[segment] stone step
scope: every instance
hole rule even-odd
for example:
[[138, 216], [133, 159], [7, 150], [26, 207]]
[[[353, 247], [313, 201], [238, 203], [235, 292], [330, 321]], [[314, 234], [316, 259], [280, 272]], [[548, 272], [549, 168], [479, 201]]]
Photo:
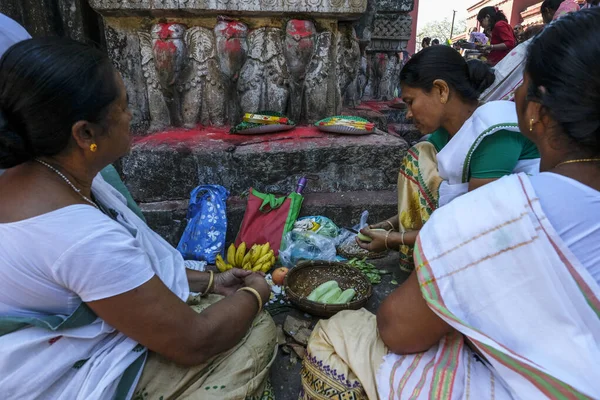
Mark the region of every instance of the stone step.
[[182, 129], [154, 134], [150, 136], [136, 139], [131, 154], [122, 160], [123, 177], [135, 200], [142, 203], [187, 199], [192, 189], [200, 184], [218, 184], [227, 188], [233, 196], [243, 195], [251, 187], [271, 193], [288, 193], [294, 189], [300, 176], [312, 177], [304, 193], [325, 193], [392, 190], [396, 183], [398, 166], [408, 146], [405, 140], [395, 135], [385, 134], [374, 134], [363, 136], [335, 135], [323, 133], [312, 126], [302, 126], [287, 132], [268, 135], [230, 135], [225, 128], [205, 128], [190, 130]]
[[[301, 216], [316, 215], [322, 215], [328, 217], [341, 227], [350, 227], [358, 223], [362, 212], [368, 209], [370, 214], [369, 222], [377, 222], [397, 214], [397, 194], [395, 190], [371, 191], [359, 191], [328, 193], [306, 193], [301, 212]], [[171, 200], [148, 203], [141, 203], [140, 206], [147, 219], [149, 226], [176, 247], [187, 223], [186, 218], [188, 200]], [[246, 206], [246, 199], [235, 195], [227, 201], [228, 229], [226, 241], [230, 242], [234, 240], [242, 221]]]

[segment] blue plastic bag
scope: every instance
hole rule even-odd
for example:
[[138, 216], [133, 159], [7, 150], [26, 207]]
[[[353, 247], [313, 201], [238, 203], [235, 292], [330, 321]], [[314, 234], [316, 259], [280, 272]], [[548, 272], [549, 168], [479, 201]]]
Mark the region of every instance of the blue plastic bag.
[[191, 193], [187, 216], [188, 223], [179, 243], [177, 249], [186, 260], [205, 261], [213, 265], [218, 254], [223, 255], [227, 226], [226, 203], [229, 193], [224, 187], [217, 185], [202, 185], [195, 188]]

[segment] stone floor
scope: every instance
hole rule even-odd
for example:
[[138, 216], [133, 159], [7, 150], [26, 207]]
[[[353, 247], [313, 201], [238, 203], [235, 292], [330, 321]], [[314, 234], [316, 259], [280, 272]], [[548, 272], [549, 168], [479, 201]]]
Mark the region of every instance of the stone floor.
[[[290, 361], [290, 356], [279, 350], [278, 356], [271, 370], [271, 379], [277, 400], [293, 400], [297, 399], [301, 387], [300, 376], [301, 362], [293, 364]], [[379, 268], [392, 272], [392, 275], [383, 275], [381, 283], [374, 286], [373, 294], [366, 307], [370, 312], [376, 312], [381, 302], [399, 286], [390, 282], [395, 281], [401, 283], [409, 276], [398, 269], [398, 254], [394, 253], [385, 258], [378, 260], [370, 261]], [[275, 315], [274, 320], [279, 325], [283, 323], [287, 315], [292, 315], [297, 318], [311, 320], [315, 325], [319, 318], [311, 316], [295, 309], [291, 309], [290, 311]]]

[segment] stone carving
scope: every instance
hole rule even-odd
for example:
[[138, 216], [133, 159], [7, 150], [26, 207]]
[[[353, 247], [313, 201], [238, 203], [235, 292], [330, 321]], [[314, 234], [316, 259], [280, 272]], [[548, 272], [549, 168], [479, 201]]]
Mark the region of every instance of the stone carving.
[[389, 56], [385, 55], [386, 62], [385, 63], [385, 69], [382, 74], [379, 81], [379, 86], [377, 99], [381, 100], [388, 101], [393, 99], [395, 90], [399, 81], [396, 77], [400, 72], [398, 56], [394, 55]]
[[236, 87], [240, 71], [246, 59], [248, 48], [247, 42], [248, 30], [246, 25], [231, 18], [220, 16], [214, 29], [216, 40], [217, 53], [219, 58], [219, 63], [225, 87], [226, 100], [226, 113], [228, 121], [239, 121], [242, 117], [242, 110], [240, 105], [240, 101]]
[[[207, 125], [236, 124], [245, 112], [268, 110], [281, 112], [301, 123], [311, 122], [340, 112], [342, 105], [357, 106], [364, 97], [378, 100], [391, 98], [395, 92], [400, 65], [397, 53], [405, 47], [410, 36], [411, 19], [406, 13], [412, 9], [414, 0], [86, 0], [104, 19], [107, 50], [123, 77], [134, 111], [134, 128], [141, 134], [173, 126], [192, 127], [199, 123]], [[232, 17], [244, 15], [244, 24]]]
[[310, 15], [333, 14], [353, 15], [357, 17], [364, 12], [367, 6], [367, 0], [210, 0], [89, 0], [92, 7], [101, 12], [113, 12], [126, 10], [131, 14], [146, 15], [150, 9], [156, 15], [160, 16], [163, 11], [165, 15], [174, 10], [181, 10], [198, 12], [198, 10], [204, 11], [204, 15], [221, 14], [230, 11], [242, 11], [249, 15], [263, 14], [265, 10], [275, 13], [287, 12], [292, 13], [302, 13]]
[[384, 53], [377, 53], [375, 54], [371, 54], [370, 56], [371, 78], [369, 83], [370, 89], [370, 96], [374, 99], [379, 99], [380, 97], [381, 80], [382, 80], [387, 68], [387, 64], [389, 60], [388, 54]]
[[290, 20], [286, 26], [286, 32], [284, 44], [284, 54], [290, 77], [290, 96], [289, 117], [296, 121], [300, 120], [302, 112], [302, 99], [306, 69], [313, 55], [315, 43], [316, 30], [313, 23], [309, 21], [299, 20]]
[[310, 122], [314, 122], [324, 117], [336, 114], [339, 108], [340, 100], [340, 95], [336, 80], [330, 81], [331, 74], [334, 70], [332, 52], [332, 32], [324, 32], [319, 34], [314, 55], [307, 69], [304, 88], [303, 107], [306, 119]]
[[393, 12], [397, 13], [404, 12], [409, 12], [413, 11], [414, 4], [414, 0], [375, 0], [375, 6], [379, 12]]
[[212, 30], [201, 27], [192, 27], [185, 34], [187, 44], [189, 64], [187, 70], [186, 82], [180, 87], [184, 100], [183, 105], [184, 126], [193, 128], [199, 121], [204, 125], [225, 125], [225, 92], [218, 60], [216, 56], [216, 45]]
[[248, 57], [241, 71], [237, 86], [241, 106], [244, 112], [255, 112], [261, 110], [274, 111], [284, 113], [287, 107], [289, 94], [288, 84], [289, 76], [282, 49], [282, 30], [277, 28], [260, 28], [251, 32], [248, 37]]
[[181, 103], [181, 93], [176, 89], [181, 82], [181, 77], [184, 66], [184, 60], [186, 51], [183, 37], [186, 29], [184, 25], [172, 23], [160, 23], [153, 26], [150, 34], [143, 32], [137, 33], [140, 41], [141, 62], [144, 75], [147, 81], [149, 109], [151, 116], [151, 131], [160, 128], [167, 123], [176, 126], [181, 126], [182, 122]]
[[337, 53], [336, 74], [340, 93], [343, 99], [345, 99], [347, 105], [356, 105], [359, 100], [357, 79], [361, 56], [359, 42], [354, 29], [351, 25], [344, 24], [339, 26], [340, 30], [337, 34]]
[[412, 20], [411, 16], [407, 14], [376, 14], [374, 21], [373, 29], [371, 37], [370, 51], [383, 51], [398, 52], [404, 49], [410, 37], [411, 32]]

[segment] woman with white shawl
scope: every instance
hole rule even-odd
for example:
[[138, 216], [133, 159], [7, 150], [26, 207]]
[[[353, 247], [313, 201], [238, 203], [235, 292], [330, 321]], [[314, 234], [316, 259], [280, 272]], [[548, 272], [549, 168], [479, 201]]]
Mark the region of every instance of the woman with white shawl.
[[501, 399], [600, 399], [600, 237], [600, 208], [600, 70], [600, 42], [596, 39], [600, 18], [600, 8], [570, 14], [551, 24], [533, 41], [527, 58], [523, 85], [515, 92], [519, 128], [540, 148], [542, 173], [533, 177], [522, 173], [502, 178], [460, 198], [434, 212], [418, 237], [415, 253], [416, 271], [383, 302], [376, 316], [364, 310], [343, 312], [318, 324], [311, 337], [302, 372], [304, 399]]
[[[412, 251], [418, 232], [434, 210], [449, 203], [457, 197], [511, 173], [522, 172], [533, 174], [539, 171], [539, 154], [534, 144], [520, 133], [514, 103], [507, 101], [493, 101], [483, 104], [479, 100], [480, 94], [494, 82], [495, 76], [488, 65], [478, 60], [465, 61], [457, 51], [445, 46], [433, 46], [418, 53], [405, 65], [401, 73], [402, 97], [408, 108], [407, 117], [413, 120], [417, 129], [424, 134], [431, 134], [428, 139], [413, 146], [403, 158], [398, 179], [398, 215], [363, 230], [363, 234], [372, 238], [371, 242], [358, 242], [359, 246], [372, 252], [395, 250], [400, 253], [400, 268], [406, 271], [413, 270]], [[384, 229], [378, 232], [372, 228]]]

